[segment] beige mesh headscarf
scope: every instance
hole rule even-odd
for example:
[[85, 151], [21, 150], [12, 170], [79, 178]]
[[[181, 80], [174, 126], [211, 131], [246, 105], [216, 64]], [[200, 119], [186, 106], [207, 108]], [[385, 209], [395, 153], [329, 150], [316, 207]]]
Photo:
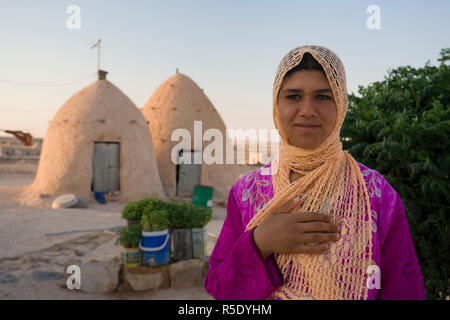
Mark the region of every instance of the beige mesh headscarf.
[[[345, 71], [342, 63], [332, 50], [320, 46], [301, 46], [290, 51], [282, 60], [278, 68], [273, 87], [273, 109], [274, 121], [282, 139], [278, 159], [272, 163], [272, 177], [274, 189], [274, 196], [252, 219], [247, 226], [247, 230], [254, 228], [278, 207], [288, 201], [301, 196], [302, 201], [296, 211], [320, 212], [331, 216], [334, 223], [341, 227], [341, 238], [335, 242], [322, 254], [275, 254], [276, 261], [284, 277], [284, 284], [275, 291], [269, 298], [294, 299], [367, 299], [368, 289], [366, 285], [368, 274], [366, 273], [368, 266], [372, 264], [372, 234], [369, 196], [357, 162], [348, 152], [342, 150], [339, 134], [345, 117], [348, 104]], [[305, 52], [310, 53], [323, 67], [332, 90], [337, 108], [337, 117], [334, 129], [328, 138], [316, 150], [307, 150], [290, 145], [279, 121], [277, 99], [285, 74], [299, 64]], [[303, 177], [291, 183], [289, 178], [290, 170], [300, 173]]]

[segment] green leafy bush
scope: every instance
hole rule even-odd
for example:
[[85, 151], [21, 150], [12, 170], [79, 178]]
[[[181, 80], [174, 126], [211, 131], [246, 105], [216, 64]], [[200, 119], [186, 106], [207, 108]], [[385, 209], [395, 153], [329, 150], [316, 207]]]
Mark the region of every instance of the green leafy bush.
[[142, 212], [137, 202], [129, 202], [124, 208], [121, 216], [123, 219], [130, 220], [140, 220], [141, 218]]
[[145, 210], [160, 210], [165, 208], [165, 202], [159, 199], [153, 198], [144, 198], [138, 201], [128, 203], [124, 208], [122, 212], [122, 218], [129, 220], [141, 220], [143, 214]]
[[188, 212], [186, 204], [182, 202], [174, 200], [169, 202], [165, 203], [165, 209], [167, 212], [170, 225], [170, 229], [180, 229], [187, 228], [188, 222]]
[[150, 213], [154, 212], [165, 211], [166, 213], [165, 217], [168, 221], [168, 227], [159, 230], [163, 230], [168, 228], [172, 229], [195, 228], [202, 228], [210, 221], [212, 214], [211, 208], [205, 208], [185, 202], [174, 200], [166, 202], [156, 198], [144, 198], [136, 202], [130, 202], [124, 209], [122, 213], [122, 218], [129, 220], [141, 220], [141, 224], [147, 223], [147, 226], [143, 229], [155, 229], [156, 227], [151, 226], [152, 221], [149, 221], [150, 218], [144, 218], [151, 215], [151, 219], [156, 219], [155, 215]]
[[164, 230], [169, 228], [169, 222], [167, 214], [167, 212], [163, 210], [154, 210], [151, 208], [145, 208], [144, 213], [142, 217], [141, 223], [144, 231], [152, 232], [153, 231], [159, 231]]
[[367, 87], [359, 86], [359, 97], [353, 94], [349, 96], [349, 107], [341, 132], [343, 149], [348, 150], [356, 160], [380, 172], [402, 197], [409, 225], [423, 275], [427, 299], [443, 299], [450, 294], [450, 227], [450, 191], [450, 66], [444, 63], [450, 60], [450, 49], [442, 49], [439, 66], [431, 66], [428, 61], [425, 66], [417, 69], [410, 66], [400, 67], [389, 71], [384, 81], [372, 83]]
[[188, 227], [191, 228], [202, 228], [206, 226], [206, 225], [210, 220], [212, 216], [212, 211], [210, 208], [206, 208], [194, 205], [190, 205], [190, 207], [188, 211]]
[[134, 248], [138, 247], [142, 232], [142, 227], [139, 225], [130, 225], [120, 230], [119, 236], [116, 241], [116, 244], [119, 244], [127, 248]]
[[137, 202], [143, 213], [144, 209], [153, 210], [164, 210], [165, 208], [165, 202], [159, 199], [155, 198], [143, 198]]
[[205, 208], [188, 203], [179, 201], [171, 201], [166, 203], [165, 209], [168, 213], [170, 224], [171, 229], [197, 228], [201, 228], [205, 226], [210, 220], [212, 215], [212, 210], [209, 208]]

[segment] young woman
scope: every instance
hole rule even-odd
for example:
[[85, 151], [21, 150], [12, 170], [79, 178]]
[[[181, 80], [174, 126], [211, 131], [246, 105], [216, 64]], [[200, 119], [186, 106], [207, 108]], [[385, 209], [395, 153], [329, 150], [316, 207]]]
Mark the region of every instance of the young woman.
[[277, 71], [273, 88], [273, 119], [282, 139], [278, 157], [270, 164], [239, 179], [231, 189], [228, 201], [227, 216], [210, 260], [209, 270], [205, 280], [205, 289], [216, 299], [425, 299], [422, 277], [401, 198], [382, 175], [358, 162], [348, 152], [343, 151], [339, 134], [348, 106], [345, 71], [343, 64], [333, 51], [320, 46], [303, 46], [291, 50], [282, 60]]

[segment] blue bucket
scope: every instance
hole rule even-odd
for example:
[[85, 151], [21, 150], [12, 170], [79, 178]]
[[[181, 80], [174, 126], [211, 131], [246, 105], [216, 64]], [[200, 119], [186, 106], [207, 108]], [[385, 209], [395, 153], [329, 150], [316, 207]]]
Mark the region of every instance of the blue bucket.
[[94, 195], [97, 202], [101, 204], [106, 204], [105, 196], [106, 192], [94, 192]]
[[142, 235], [141, 240], [139, 244], [142, 254], [142, 265], [156, 266], [168, 264], [170, 260], [170, 256], [169, 235], [168, 229], [161, 231], [150, 232], [142, 231]]

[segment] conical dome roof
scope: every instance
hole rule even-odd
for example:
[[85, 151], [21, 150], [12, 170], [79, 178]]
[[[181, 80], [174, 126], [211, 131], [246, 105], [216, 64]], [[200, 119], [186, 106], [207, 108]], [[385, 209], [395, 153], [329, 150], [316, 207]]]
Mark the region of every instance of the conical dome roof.
[[162, 186], [158, 175], [154, 150], [150, 133], [145, 119], [140, 111], [126, 95], [108, 80], [98, 80], [75, 94], [59, 109], [49, 126], [43, 144], [39, 166], [35, 181], [32, 186], [36, 192], [54, 195], [66, 193], [73, 193], [82, 198], [89, 198], [93, 176], [93, 155], [96, 142], [114, 142], [119, 144], [120, 200], [127, 201], [144, 196], [154, 195], [159, 196], [163, 195]]
[[73, 95], [58, 111], [52, 121], [52, 125], [62, 121], [70, 120], [71, 123], [83, 123], [90, 120], [97, 120], [103, 117], [107, 117], [110, 119], [118, 119], [125, 117], [123, 120], [132, 120], [138, 117], [139, 110], [129, 98], [118, 88], [108, 80], [99, 80], [89, 85]]
[[200, 87], [189, 77], [181, 73], [177, 73], [166, 80], [154, 93], [147, 102], [142, 110], [145, 117], [150, 121], [150, 125], [152, 136], [155, 141], [159, 139], [170, 139], [170, 135], [174, 129], [192, 127], [195, 120], [202, 121], [204, 130], [208, 128], [215, 128], [225, 132], [226, 128], [225, 124], [216, 109]]
[[[200, 87], [189, 77], [178, 72], [166, 80], [153, 94], [141, 110], [145, 117], [149, 122], [149, 126], [153, 139], [161, 180], [167, 194], [173, 197], [176, 193], [177, 177], [176, 165], [171, 158], [173, 150], [180, 142], [171, 140], [172, 133], [177, 129], [186, 129], [191, 134], [191, 150], [195, 150], [194, 139], [194, 121], [201, 121], [202, 135], [198, 138], [203, 139], [203, 133], [209, 129], [217, 129], [223, 134], [223, 152], [225, 152], [225, 144], [227, 137], [225, 124], [218, 112]], [[213, 164], [207, 165], [203, 163], [201, 169], [201, 175], [200, 184], [214, 185], [216, 197], [223, 199], [226, 195], [226, 189], [230, 183], [229, 179], [230, 174], [226, 172], [225, 166]], [[202, 142], [203, 150], [211, 142]]]

